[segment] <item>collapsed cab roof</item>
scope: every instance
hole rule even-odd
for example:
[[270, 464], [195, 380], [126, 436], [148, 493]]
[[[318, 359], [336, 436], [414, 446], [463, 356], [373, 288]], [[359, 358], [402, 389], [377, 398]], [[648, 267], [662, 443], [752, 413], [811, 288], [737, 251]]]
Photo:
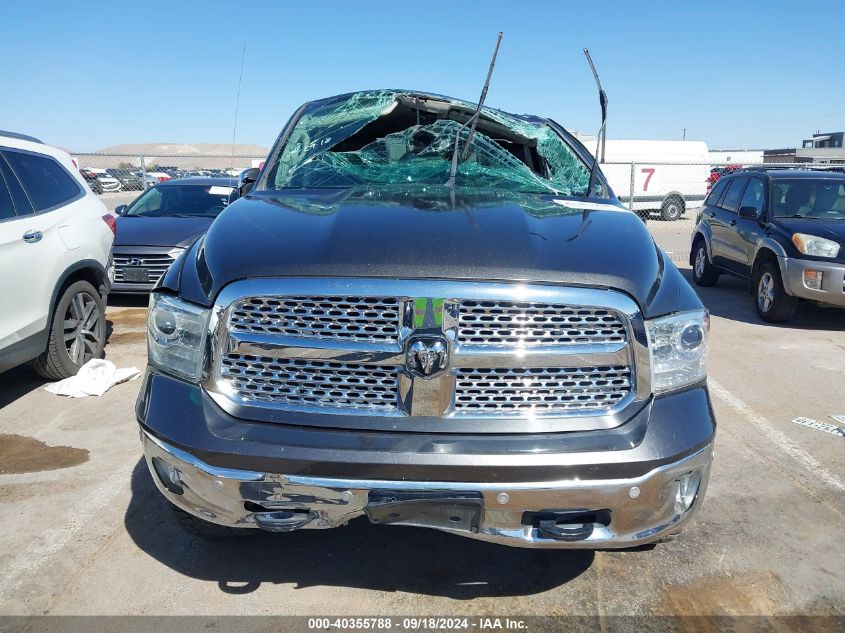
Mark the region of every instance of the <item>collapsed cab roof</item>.
[[[271, 189], [337, 187], [406, 183], [415, 185], [444, 186], [454, 170], [458, 186], [503, 188], [517, 191], [566, 195], [584, 195], [589, 181], [588, 157], [581, 154], [582, 147], [568, 137], [567, 133], [547, 119], [526, 115], [515, 115], [483, 106], [473, 135], [468, 125], [478, 109], [477, 104], [437, 94], [408, 90], [387, 89], [349, 93], [307, 103], [301, 108], [277, 144], [259, 188]], [[460, 143], [460, 157], [455, 149]]]

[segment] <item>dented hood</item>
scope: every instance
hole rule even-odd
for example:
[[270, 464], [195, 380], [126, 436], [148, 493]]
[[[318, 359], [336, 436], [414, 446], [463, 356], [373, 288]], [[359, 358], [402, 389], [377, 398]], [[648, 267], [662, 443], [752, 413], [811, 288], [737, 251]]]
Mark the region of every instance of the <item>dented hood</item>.
[[548, 196], [426, 189], [358, 192], [343, 191], [259, 192], [236, 201], [213, 222], [196, 257], [196, 266], [187, 266], [182, 275], [182, 296], [209, 304], [225, 285], [240, 278], [308, 276], [491, 280], [546, 282], [621, 289], [644, 306], [656, 290], [665, 263], [641, 219], [619, 206], [562, 200]]

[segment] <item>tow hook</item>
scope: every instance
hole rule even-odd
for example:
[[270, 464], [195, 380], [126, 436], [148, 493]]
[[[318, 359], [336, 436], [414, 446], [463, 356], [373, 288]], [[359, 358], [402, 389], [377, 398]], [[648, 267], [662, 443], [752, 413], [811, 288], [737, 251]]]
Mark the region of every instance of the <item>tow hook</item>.
[[602, 525], [609, 525], [609, 513], [602, 511], [575, 510], [571, 511], [549, 510], [536, 513], [527, 513], [523, 518], [523, 524], [533, 524], [537, 531], [539, 536], [559, 541], [572, 542], [585, 540], [591, 536], [597, 524]]
[[592, 533], [595, 525], [591, 523], [559, 523], [554, 519], [540, 521], [538, 529], [541, 536], [560, 541], [573, 542], [587, 539]]
[[264, 530], [274, 532], [288, 532], [300, 529], [312, 521], [318, 516], [315, 513], [289, 510], [261, 512], [253, 514], [253, 518], [257, 526]]

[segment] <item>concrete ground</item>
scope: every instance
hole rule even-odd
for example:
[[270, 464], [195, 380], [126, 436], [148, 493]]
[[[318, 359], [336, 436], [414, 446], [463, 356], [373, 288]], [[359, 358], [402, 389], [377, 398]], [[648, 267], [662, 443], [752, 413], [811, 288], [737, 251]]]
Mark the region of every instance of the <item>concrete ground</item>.
[[[507, 615], [845, 614], [845, 439], [791, 423], [799, 415], [830, 422], [829, 414], [845, 414], [845, 313], [805, 306], [787, 327], [759, 323], [743, 284], [724, 278], [717, 287], [700, 292], [712, 313], [711, 386], [719, 427], [714, 468], [708, 494], [698, 518], [680, 538], [650, 551], [615, 552], [537, 551], [505, 548], [432, 531], [403, 527], [375, 527], [361, 521], [342, 529], [259, 536], [227, 542], [201, 542], [182, 533], [155, 489], [142, 459], [133, 408], [140, 382], [118, 385], [100, 398], [69, 400], [44, 392], [42, 381], [26, 367], [0, 375], [0, 543], [0, 614], [352, 614]], [[144, 300], [114, 299], [107, 313], [113, 330], [105, 354], [120, 367], [145, 367]]]

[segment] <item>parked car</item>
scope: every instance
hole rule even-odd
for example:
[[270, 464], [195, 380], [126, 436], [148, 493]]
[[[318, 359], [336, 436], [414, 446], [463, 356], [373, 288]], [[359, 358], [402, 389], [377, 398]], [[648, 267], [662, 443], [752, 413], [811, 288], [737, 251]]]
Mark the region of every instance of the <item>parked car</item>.
[[738, 170], [743, 167], [740, 165], [726, 165], [720, 166], [712, 167], [708, 176], [706, 189], [708, 194], [716, 182], [724, 175]]
[[96, 175], [97, 179], [101, 186], [104, 192], [117, 192], [121, 190], [122, 186], [120, 180], [110, 175], [106, 169], [98, 168], [88, 168], [88, 171]]
[[156, 183], [160, 183], [168, 181], [172, 179], [172, 176], [168, 173], [160, 171], [148, 171], [147, 176], [152, 179]]
[[134, 175], [129, 169], [110, 168], [105, 170], [106, 174], [112, 178], [117, 179], [120, 184], [120, 190], [127, 191], [141, 191], [145, 189], [143, 181], [141, 177]]
[[117, 206], [117, 236], [114, 249], [115, 276], [112, 293], [148, 293], [174, 260], [207, 230], [213, 219], [238, 197], [237, 181], [233, 179], [194, 178], [166, 181], [148, 190], [129, 205]]
[[68, 154], [31, 137], [0, 131], [0, 285], [4, 298], [4, 307], [0, 312], [0, 372], [29, 361], [41, 375], [52, 380], [73, 376], [84, 362], [101, 356], [106, 338], [105, 300], [110, 284], [109, 270], [114, 231], [114, 218], [90, 190]]
[[144, 185], [143, 189], [147, 189], [154, 186], [160, 182], [157, 178], [152, 176], [148, 173], [143, 172], [139, 170], [137, 171], [133, 171], [132, 175], [139, 179]]
[[[699, 209], [706, 195], [708, 175], [710, 170], [708, 148], [705, 142], [690, 141], [611, 140], [605, 142], [605, 156], [606, 164], [602, 166], [612, 188], [631, 209], [646, 218], [657, 212], [663, 220], [672, 221], [681, 219], [686, 211]], [[630, 195], [633, 182], [633, 204]], [[632, 179], [632, 165], [634, 170]]]
[[800, 300], [807, 300], [830, 306], [845, 307], [845, 182], [845, 174], [804, 170], [759, 170], [739, 171], [720, 178], [710, 193], [698, 217], [690, 256], [695, 284], [702, 286], [714, 286], [723, 272], [750, 281], [757, 311], [762, 320], [776, 323], [788, 321], [795, 313]]
[[88, 185], [92, 192], [99, 195], [103, 193], [103, 187], [99, 179], [97, 174], [86, 168], [79, 168], [78, 171]]
[[425, 93], [375, 90], [306, 103], [283, 131], [263, 168], [243, 172], [240, 197], [213, 221], [207, 233], [173, 263], [150, 297], [148, 365], [136, 410], [149, 470], [183, 527], [195, 534], [212, 535], [258, 528], [277, 532], [338, 527], [361, 515], [378, 524], [416, 525], [509, 545], [536, 547], [626, 548], [665, 539], [681, 530], [702, 504], [710, 468], [715, 425], [705, 382], [709, 317], [697, 296], [636, 215], [621, 206], [583, 144], [548, 118], [512, 115], [467, 102]]

